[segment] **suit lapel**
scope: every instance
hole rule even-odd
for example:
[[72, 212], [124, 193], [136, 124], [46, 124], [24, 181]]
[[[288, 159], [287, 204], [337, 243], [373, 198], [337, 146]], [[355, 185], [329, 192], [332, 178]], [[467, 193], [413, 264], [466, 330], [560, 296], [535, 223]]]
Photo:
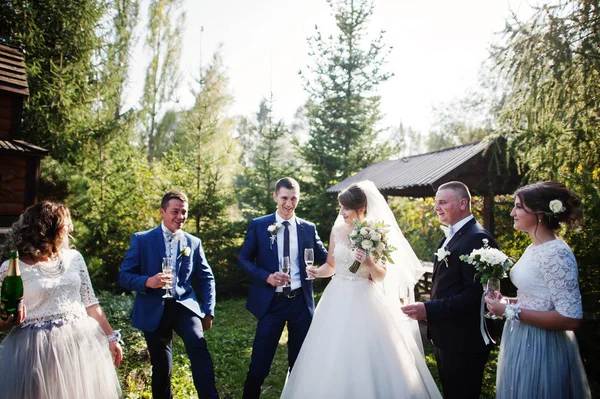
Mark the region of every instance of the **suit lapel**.
[[[460, 239], [476, 222], [475, 218], [472, 218], [456, 232], [450, 240], [445, 247], [448, 250], [452, 253], [452, 249], [455, 245]], [[439, 262], [436, 255], [434, 263], [434, 270], [432, 275], [432, 279], [434, 279], [440, 266], [443, 262]], [[439, 243], [438, 249], [441, 248], [445, 239], [444, 239]]]
[[155, 249], [155, 255], [158, 260], [159, 266], [162, 262], [162, 258], [166, 256], [166, 252], [165, 241], [162, 229], [160, 225], [153, 231], [152, 239], [153, 245]]
[[302, 266], [304, 258], [304, 249], [305, 249], [303, 237], [304, 237], [306, 225], [302, 219], [296, 217], [297, 225], [297, 233], [298, 255], [298, 265], [302, 282], [304, 282], [304, 278], [307, 277], [306, 272]]
[[471, 227], [471, 226], [475, 225], [476, 221], [473, 217], [463, 226], [457, 231], [445, 247], [449, 248], [455, 244]]
[[268, 237], [269, 243], [270, 253], [269, 251], [270, 264], [274, 265], [270, 271], [274, 272], [279, 271], [279, 266], [278, 245], [278, 241], [274, 240], [273, 244], [270, 246], [271, 234], [267, 230], [268, 227], [277, 221], [275, 213], [273, 213], [267, 220], [267, 225], [264, 227]]

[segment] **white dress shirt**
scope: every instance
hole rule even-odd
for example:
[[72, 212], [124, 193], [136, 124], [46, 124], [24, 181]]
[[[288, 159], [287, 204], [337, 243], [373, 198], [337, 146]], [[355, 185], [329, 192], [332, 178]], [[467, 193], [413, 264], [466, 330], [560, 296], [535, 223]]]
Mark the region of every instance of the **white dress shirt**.
[[[295, 216], [288, 220], [287, 221], [291, 223], [288, 227], [289, 231], [290, 257], [290, 266], [291, 288], [293, 290], [301, 287], [301, 277], [298, 263], [299, 255], [298, 246], [297, 223]], [[276, 212], [276, 221], [282, 226], [277, 232], [277, 241], [278, 257], [280, 265], [281, 265], [283, 259], [284, 243], [284, 234], [285, 226], [282, 225], [285, 220]], [[284, 288], [280, 287], [276, 287], [276, 292], [282, 292]]]
[[456, 233], [458, 231], [467, 223], [472, 219], [475, 217], [471, 214], [454, 224], [449, 226], [450, 228], [450, 233], [444, 242], [442, 246], [442, 247], [446, 247], [449, 242]]

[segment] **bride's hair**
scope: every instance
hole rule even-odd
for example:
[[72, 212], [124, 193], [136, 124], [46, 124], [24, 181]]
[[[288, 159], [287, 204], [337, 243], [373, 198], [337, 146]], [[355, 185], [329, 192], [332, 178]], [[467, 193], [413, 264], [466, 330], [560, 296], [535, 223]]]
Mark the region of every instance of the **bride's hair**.
[[[525, 206], [530, 209], [533, 213], [538, 215], [538, 220], [546, 225], [553, 230], [559, 229], [561, 223], [568, 225], [572, 227], [576, 227], [583, 216], [582, 204], [580, 198], [576, 195], [570, 192], [568, 188], [562, 183], [551, 181], [542, 181], [524, 186], [516, 190], [514, 196], [519, 198]], [[550, 209], [550, 202], [554, 200], [559, 200], [565, 209], [556, 213]]]
[[366, 212], [367, 202], [367, 198], [365, 192], [356, 184], [352, 184], [338, 194], [338, 199], [341, 205], [342, 205], [346, 208], [357, 211], [364, 208]]

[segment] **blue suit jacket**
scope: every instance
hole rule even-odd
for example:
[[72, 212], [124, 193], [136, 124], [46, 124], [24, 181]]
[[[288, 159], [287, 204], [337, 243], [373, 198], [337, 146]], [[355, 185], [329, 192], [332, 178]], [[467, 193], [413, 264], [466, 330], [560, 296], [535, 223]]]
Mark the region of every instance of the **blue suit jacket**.
[[[166, 249], [161, 226], [147, 231], [135, 233], [132, 237], [119, 273], [119, 284], [124, 288], [137, 292], [132, 313], [132, 325], [143, 331], [152, 332], [156, 330], [163, 314], [165, 300], [161, 297], [165, 294], [164, 288], [153, 289], [145, 287], [146, 279], [162, 271], [162, 258], [166, 256]], [[205, 256], [200, 239], [184, 232], [184, 237], [180, 241], [174, 273], [174, 294], [176, 301], [185, 306], [200, 317], [207, 315], [214, 316], [215, 301], [216, 297], [214, 276]], [[188, 257], [179, 252], [184, 241], [191, 251]], [[201, 305], [192, 286], [192, 281], [195, 277], [196, 287]]]
[[[276, 217], [274, 213], [252, 220], [246, 234], [239, 258], [239, 264], [242, 270], [252, 278], [252, 282], [249, 291], [246, 307], [253, 315], [259, 319], [266, 313], [275, 293], [275, 287], [265, 282], [271, 273], [279, 271], [278, 243], [269, 244], [271, 235], [267, 230], [268, 226], [276, 222]], [[314, 311], [313, 285], [311, 280], [306, 280], [307, 275], [304, 266], [304, 248], [313, 248], [315, 255], [315, 264], [322, 264], [326, 262], [327, 256], [327, 251], [324, 247], [319, 237], [314, 224], [296, 217], [298, 241], [298, 256], [297, 263], [300, 267], [303, 294], [311, 316]]]

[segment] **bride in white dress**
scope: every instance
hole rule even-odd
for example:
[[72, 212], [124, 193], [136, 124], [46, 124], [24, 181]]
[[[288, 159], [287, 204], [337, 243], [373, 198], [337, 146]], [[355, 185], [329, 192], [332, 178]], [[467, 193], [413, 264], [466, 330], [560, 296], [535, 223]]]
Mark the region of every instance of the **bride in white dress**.
[[[331, 234], [328, 261], [317, 269], [307, 268], [307, 273], [320, 278], [333, 276], [316, 309], [312, 323], [299, 355], [282, 393], [282, 398], [362, 398], [441, 398], [439, 391], [426, 365], [417, 323], [403, 316], [401, 312], [398, 293], [413, 292], [414, 285], [423, 272], [419, 261], [401, 232], [389, 207], [373, 183], [369, 181], [363, 181], [344, 190], [338, 197], [341, 209]], [[373, 221], [381, 221], [390, 226], [388, 242], [398, 249], [392, 254], [393, 264], [376, 263], [370, 258], [365, 259], [365, 252], [361, 250], [352, 251], [348, 237], [353, 228], [353, 219], [362, 221], [365, 217]], [[356, 274], [351, 273], [348, 269], [355, 259], [362, 263]]]

